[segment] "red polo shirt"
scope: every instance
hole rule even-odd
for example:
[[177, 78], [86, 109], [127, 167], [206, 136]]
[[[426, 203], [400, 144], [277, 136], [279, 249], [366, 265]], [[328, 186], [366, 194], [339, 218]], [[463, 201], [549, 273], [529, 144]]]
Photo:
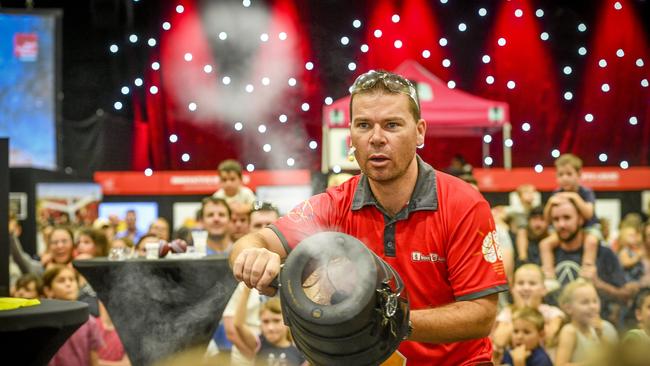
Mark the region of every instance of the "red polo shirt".
[[[279, 237], [288, 252], [306, 237], [321, 231], [338, 231], [357, 237], [399, 273], [405, 285], [412, 310], [432, 308], [461, 300], [470, 300], [507, 290], [505, 274], [501, 253], [496, 237], [495, 227], [489, 206], [482, 196], [469, 185], [454, 177], [435, 170], [418, 157], [418, 178], [410, 202], [396, 215], [390, 218], [376, 201], [364, 175], [356, 176], [343, 184], [313, 197], [299, 205], [271, 226]], [[447, 344], [434, 344], [405, 341], [400, 344], [399, 351], [407, 360], [407, 365], [470, 365], [491, 360], [492, 346], [488, 337]]]

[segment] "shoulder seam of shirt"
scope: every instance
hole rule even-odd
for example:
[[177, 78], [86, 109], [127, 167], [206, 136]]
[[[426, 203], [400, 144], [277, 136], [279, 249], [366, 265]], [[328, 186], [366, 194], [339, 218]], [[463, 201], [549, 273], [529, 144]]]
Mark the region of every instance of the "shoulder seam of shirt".
[[282, 232], [273, 224], [268, 225], [270, 226], [266, 226], [269, 228], [277, 235], [280, 240], [282, 245], [286, 251], [287, 255], [291, 252], [291, 249], [286, 238]]
[[506, 284], [502, 284], [485, 289], [475, 292], [456, 297], [456, 301], [463, 301], [472, 300], [484, 297], [495, 293], [504, 292], [509, 290], [509, 286]]

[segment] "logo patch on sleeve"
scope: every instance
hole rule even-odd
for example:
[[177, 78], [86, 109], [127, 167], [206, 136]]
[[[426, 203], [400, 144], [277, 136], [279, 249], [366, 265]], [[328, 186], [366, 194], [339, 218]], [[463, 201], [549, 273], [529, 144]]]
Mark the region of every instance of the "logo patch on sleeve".
[[503, 259], [502, 251], [498, 241], [497, 236], [496, 230], [493, 230], [485, 235], [482, 245], [482, 251], [483, 257], [486, 261], [490, 263], [494, 263]]

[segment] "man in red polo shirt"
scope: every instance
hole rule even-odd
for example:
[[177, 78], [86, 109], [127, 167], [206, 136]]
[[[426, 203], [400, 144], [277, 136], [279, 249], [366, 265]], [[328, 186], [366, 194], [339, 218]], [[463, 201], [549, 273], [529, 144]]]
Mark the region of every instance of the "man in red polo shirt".
[[408, 292], [411, 309], [412, 335], [398, 347], [399, 357], [406, 359], [406, 365], [469, 365], [490, 364], [492, 349], [488, 336], [496, 315], [497, 293], [507, 289], [501, 254], [489, 205], [472, 187], [456, 178], [435, 170], [416, 155], [416, 147], [424, 143], [426, 123], [420, 116], [419, 104], [414, 86], [401, 76], [386, 72], [371, 71], [360, 76], [351, 88], [351, 139], [362, 174], [303, 203], [269, 227], [244, 237], [236, 243], [230, 257], [234, 277], [268, 295], [275, 291], [268, 286], [279, 271], [281, 260], [304, 238], [320, 231], [338, 231], [357, 237], [399, 273]]

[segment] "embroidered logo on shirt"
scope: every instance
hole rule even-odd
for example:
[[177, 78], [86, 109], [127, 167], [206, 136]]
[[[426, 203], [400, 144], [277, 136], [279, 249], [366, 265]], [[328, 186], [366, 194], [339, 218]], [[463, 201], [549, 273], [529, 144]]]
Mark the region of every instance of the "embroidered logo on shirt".
[[422, 254], [422, 253], [415, 251], [416, 252], [412, 252], [411, 258], [413, 262], [442, 262], [446, 261], [446, 259], [442, 257], [441, 257], [436, 253], [431, 253], [427, 255]]
[[287, 215], [288, 219], [289, 219], [295, 223], [306, 221], [312, 221], [314, 214], [313, 208], [309, 200], [305, 200], [304, 202], [297, 206], [291, 211]]
[[497, 236], [496, 230], [493, 230], [485, 235], [482, 245], [482, 253], [485, 260], [490, 263], [494, 263], [503, 259], [502, 251], [498, 241]]

